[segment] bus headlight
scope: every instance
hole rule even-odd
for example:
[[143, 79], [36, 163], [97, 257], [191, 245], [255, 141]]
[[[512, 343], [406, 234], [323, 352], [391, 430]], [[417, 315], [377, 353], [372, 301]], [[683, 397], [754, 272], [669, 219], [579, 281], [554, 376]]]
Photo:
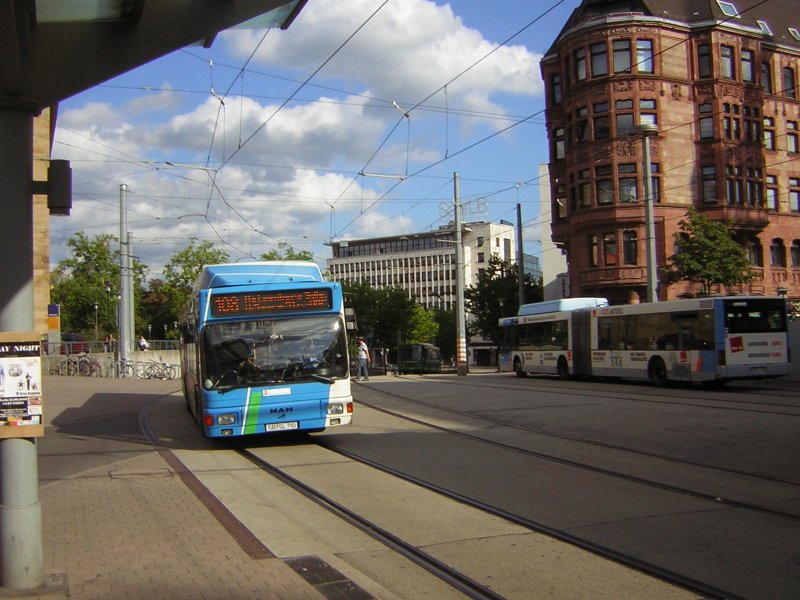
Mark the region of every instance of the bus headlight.
[[231, 425], [235, 424], [236, 420], [236, 413], [225, 413], [217, 415], [217, 425], [223, 426], [224, 425]]
[[344, 408], [342, 404], [329, 404], [327, 408], [327, 415], [339, 415], [344, 413]]

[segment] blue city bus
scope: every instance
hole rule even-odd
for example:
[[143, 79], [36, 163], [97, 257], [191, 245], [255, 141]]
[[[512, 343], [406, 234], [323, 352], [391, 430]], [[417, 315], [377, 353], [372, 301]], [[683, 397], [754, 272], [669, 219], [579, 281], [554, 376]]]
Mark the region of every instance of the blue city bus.
[[709, 383], [720, 383], [736, 380], [781, 377], [791, 372], [786, 298], [757, 296], [730, 296], [679, 300], [646, 304], [607, 306], [605, 299], [580, 298], [522, 306], [517, 316], [501, 319], [499, 323], [503, 333], [502, 352], [508, 356], [503, 365], [520, 376], [531, 374], [555, 374], [561, 377], [616, 377], [648, 379], [656, 385], [664, 385], [671, 381]]
[[324, 281], [317, 264], [305, 261], [275, 261], [208, 265], [204, 267], [196, 283], [181, 323], [182, 338], [181, 355], [184, 394], [187, 406], [207, 437], [228, 437], [286, 431], [321, 431], [328, 427], [351, 424], [353, 411], [342, 291], [340, 283]]

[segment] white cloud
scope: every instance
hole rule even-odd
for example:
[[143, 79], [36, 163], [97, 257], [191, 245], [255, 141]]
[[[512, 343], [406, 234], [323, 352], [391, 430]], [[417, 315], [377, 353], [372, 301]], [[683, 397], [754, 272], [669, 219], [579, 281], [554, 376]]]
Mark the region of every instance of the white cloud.
[[[306, 86], [285, 107], [280, 104], [299, 84], [275, 79], [276, 73], [304, 81], [380, 4], [380, 0], [313, 0], [287, 32], [271, 31], [247, 68], [243, 87], [246, 97], [235, 96], [237, 84], [223, 101], [210, 92], [208, 65], [179, 53], [160, 68], [158, 62], [141, 69], [153, 69], [153, 85], [116, 103], [76, 97], [61, 105], [54, 156], [73, 160], [75, 204], [71, 218], [54, 222], [53, 263], [61, 258], [63, 241], [74, 231], [118, 234], [119, 184], [129, 184], [129, 226], [135, 237], [135, 253], [157, 273], [161, 265], [193, 238], [228, 243], [233, 260], [245, 252], [258, 256], [282, 241], [323, 254], [321, 243], [335, 233], [359, 238], [410, 232], [430, 224], [426, 216], [418, 223], [401, 209], [376, 200], [390, 184], [356, 176], [365, 165], [372, 171], [399, 175], [442, 159], [451, 140], [442, 133], [446, 119], [452, 137], [483, 127], [490, 133], [508, 124], [505, 120], [463, 115], [461, 111], [504, 113], [509, 98], [532, 98], [540, 94], [538, 56], [520, 45], [501, 47], [447, 87], [448, 114], [444, 116], [445, 94], [440, 90], [407, 120], [390, 105], [396, 100], [406, 111], [496, 48], [476, 30], [467, 28], [448, 5], [440, 6], [429, 0], [406, 0], [387, 4], [311, 81], [331, 89]], [[264, 33], [255, 30], [224, 33], [211, 52], [218, 64], [242, 65]], [[209, 166], [212, 171], [167, 166], [166, 162]], [[211, 73], [221, 84], [222, 68]], [[441, 185], [435, 181], [420, 197]], [[217, 188], [210, 187], [210, 176], [215, 175]]]

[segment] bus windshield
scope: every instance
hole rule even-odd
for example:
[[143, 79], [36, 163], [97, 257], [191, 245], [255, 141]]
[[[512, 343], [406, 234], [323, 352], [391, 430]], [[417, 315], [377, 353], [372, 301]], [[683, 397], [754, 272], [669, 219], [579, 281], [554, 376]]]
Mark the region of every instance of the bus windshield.
[[332, 384], [335, 378], [346, 377], [348, 373], [346, 339], [343, 323], [337, 315], [274, 320], [267, 319], [235, 322], [210, 323], [203, 329], [202, 342], [202, 367], [204, 388], [218, 390], [257, 385], [266, 385], [300, 381], [320, 381]]
[[776, 332], [787, 332], [786, 305], [783, 299], [766, 299], [730, 300], [725, 300], [725, 322], [726, 332], [730, 334]]

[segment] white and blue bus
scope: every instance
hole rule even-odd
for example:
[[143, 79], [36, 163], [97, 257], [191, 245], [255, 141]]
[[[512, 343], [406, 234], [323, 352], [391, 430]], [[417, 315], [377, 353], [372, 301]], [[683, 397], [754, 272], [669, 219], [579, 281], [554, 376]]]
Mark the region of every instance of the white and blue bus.
[[201, 272], [182, 320], [181, 356], [183, 375], [183, 389], [187, 406], [207, 437], [225, 437], [295, 430], [321, 431], [328, 427], [351, 424], [353, 405], [350, 386], [348, 351], [341, 284], [334, 282], [325, 282], [316, 263], [301, 261], [277, 261], [207, 265]]
[[545, 303], [523, 306], [516, 317], [501, 319], [504, 352], [510, 369], [520, 376], [537, 373], [585, 377], [601, 376], [649, 379], [658, 386], [671, 381], [711, 383], [734, 380], [779, 377], [790, 373], [786, 301], [783, 297], [732, 296], [680, 300], [647, 304], [609, 306], [602, 298], [570, 298], [571, 304], [562, 306]]

